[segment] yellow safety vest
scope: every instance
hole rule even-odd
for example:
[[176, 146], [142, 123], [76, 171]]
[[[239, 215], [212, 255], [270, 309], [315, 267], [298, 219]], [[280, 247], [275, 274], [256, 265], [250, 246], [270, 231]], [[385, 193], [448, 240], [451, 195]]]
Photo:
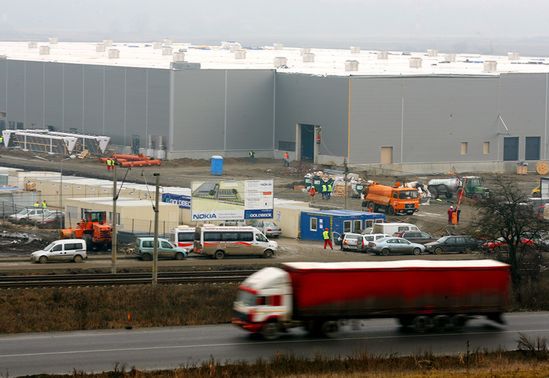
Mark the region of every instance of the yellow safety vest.
[[322, 187], [322, 192], [327, 192], [327, 188], [325, 184], [323, 184]]
[[329, 231], [324, 231], [322, 235], [323, 235], [323, 239], [326, 240], [330, 238], [329, 235]]
[[39, 207], [39, 203], [34, 203], [34, 207], [37, 208]]
[[328, 184], [328, 192], [332, 192], [332, 185], [330, 184]]
[[42, 208], [47, 208], [47, 204], [44, 200], [42, 203]]

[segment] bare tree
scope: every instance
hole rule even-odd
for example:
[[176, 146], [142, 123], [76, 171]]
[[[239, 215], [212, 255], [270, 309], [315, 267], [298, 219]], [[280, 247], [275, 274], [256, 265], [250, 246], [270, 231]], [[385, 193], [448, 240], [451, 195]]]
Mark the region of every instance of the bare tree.
[[523, 242], [527, 240], [539, 240], [541, 234], [547, 230], [547, 224], [536, 216], [533, 206], [528, 196], [519, 189], [513, 180], [498, 176], [491, 188], [491, 195], [487, 198], [479, 200], [477, 204], [478, 214], [473, 224], [478, 236], [494, 240], [500, 238], [505, 242], [508, 250], [508, 256], [507, 261], [510, 265], [513, 285], [517, 290], [520, 286], [522, 276], [521, 271], [525, 266], [534, 264], [539, 271], [540, 257], [535, 245]]

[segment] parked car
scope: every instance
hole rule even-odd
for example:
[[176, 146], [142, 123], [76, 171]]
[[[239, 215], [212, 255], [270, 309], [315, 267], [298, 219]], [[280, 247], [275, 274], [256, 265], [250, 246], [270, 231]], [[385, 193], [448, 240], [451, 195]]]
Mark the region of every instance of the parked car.
[[388, 255], [393, 253], [404, 254], [411, 253], [409, 254], [419, 255], [425, 251], [425, 246], [417, 243], [413, 243], [405, 239], [398, 237], [385, 237], [387, 238], [382, 238], [374, 242], [370, 242], [368, 246], [376, 255]]
[[82, 239], [65, 239], [61, 240], [56, 240], [41, 250], [33, 252], [31, 255], [31, 261], [35, 263], [42, 263], [62, 261], [72, 261], [78, 263], [83, 262], [84, 259], [87, 259], [86, 242]]
[[380, 239], [391, 236], [386, 234], [365, 234], [349, 233], [345, 233], [343, 240], [342, 250], [352, 250], [356, 251], [365, 252], [370, 250], [369, 245], [370, 242], [374, 242]]
[[427, 243], [425, 244], [427, 252], [435, 254], [446, 252], [456, 252], [460, 253], [473, 251], [474, 250], [478, 250], [480, 246], [480, 242], [470, 236], [464, 235], [452, 235], [450, 236], [444, 236], [433, 242]]
[[249, 225], [254, 227], [258, 229], [263, 232], [264, 235], [268, 237], [276, 238], [280, 236], [282, 232], [281, 227], [276, 224], [275, 222], [268, 220], [253, 220], [249, 222]]
[[64, 219], [65, 217], [63, 211], [52, 211], [48, 214], [43, 216], [37, 219], [33, 218], [31, 221], [32, 224], [40, 228], [64, 228]]
[[[482, 243], [481, 248], [486, 252], [494, 252], [507, 251], [508, 247], [507, 243], [502, 237], [498, 238], [498, 239]], [[529, 238], [524, 237], [520, 239], [523, 246], [535, 246], [536, 244], [534, 240]]]
[[375, 223], [373, 226], [373, 233], [382, 233], [391, 235], [396, 237], [395, 233], [399, 232], [410, 231], [420, 231], [418, 227], [410, 223], [396, 222], [391, 222], [387, 223]]
[[39, 220], [45, 217], [51, 213], [51, 211], [47, 209], [39, 208], [26, 208], [15, 214], [10, 215], [8, 218], [9, 221], [15, 223], [20, 223], [29, 222], [33, 220]]
[[[188, 255], [188, 250], [184, 248], [175, 245], [166, 239], [162, 238], [158, 238], [158, 258], [167, 258], [171, 259], [180, 260], [184, 259]], [[150, 261], [153, 259], [154, 245], [154, 237], [142, 237], [136, 239], [136, 252], [139, 258], [145, 261]]]
[[403, 232], [398, 232], [393, 236], [398, 236], [415, 243], [424, 244], [435, 241], [436, 239], [430, 234], [425, 232], [419, 231], [405, 231]]

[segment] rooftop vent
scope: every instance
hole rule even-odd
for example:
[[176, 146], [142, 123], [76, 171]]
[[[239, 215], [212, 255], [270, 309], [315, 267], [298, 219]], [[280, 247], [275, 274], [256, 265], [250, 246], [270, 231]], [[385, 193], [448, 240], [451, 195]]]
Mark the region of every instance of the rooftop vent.
[[47, 39], [49, 40], [48, 41], [50, 45], [53, 44], [57, 44], [58, 42], [58, 38], [56, 37], [51, 37]]
[[508, 52], [508, 59], [511, 60], [519, 60], [520, 58], [520, 54], [517, 52]]
[[28, 43], [28, 48], [31, 49], [37, 48], [37, 43], [33, 41], [29, 42]]
[[410, 57], [409, 60], [409, 67], [412, 68], [421, 68], [422, 66], [422, 58], [418, 57]]
[[281, 43], [274, 43], [273, 46], [274, 50], [282, 50], [284, 49], [284, 45]]
[[153, 49], [161, 49], [162, 47], [162, 42], [154, 42], [153, 45]]
[[387, 60], [388, 58], [388, 52], [386, 51], [379, 51], [377, 54], [377, 59], [382, 60]]
[[200, 63], [180, 62], [171, 62], [169, 67], [173, 70], [199, 70], [201, 67]]
[[285, 57], [275, 57], [273, 63], [275, 68], [282, 68], [287, 67], [287, 58]]
[[311, 63], [315, 61], [315, 54], [313, 53], [304, 53], [302, 57], [302, 61], [305, 63]]
[[162, 55], [165, 56], [172, 55], [173, 51], [172, 47], [170, 46], [163, 46], [162, 49]]
[[497, 70], [497, 61], [493, 60], [488, 60], [484, 61], [484, 67], [483, 72], [489, 73], [498, 71]]
[[427, 52], [427, 56], [430, 57], [437, 57], [438, 55], [438, 50], [434, 49], [428, 49]]
[[106, 51], [106, 47], [105, 43], [97, 43], [95, 49], [96, 47], [96, 52], [104, 52]]
[[111, 59], [118, 59], [120, 56], [120, 50], [112, 48], [108, 50], [108, 58]]
[[39, 55], [49, 55], [50, 53], [50, 47], [44, 45], [39, 47]]
[[450, 62], [452, 63], [456, 61], [456, 54], [452, 53], [448, 54], [446, 54], [445, 57], [445, 61]]
[[185, 56], [184, 52], [177, 52], [173, 54], [173, 62], [177, 62], [176, 63], [180, 62], [184, 62], [185, 60]]
[[303, 56], [305, 54], [311, 53], [311, 48], [301, 48], [300, 50], [300, 54]]
[[105, 39], [104, 38], [103, 43], [106, 47], [109, 47], [113, 45], [113, 40], [111, 39]]
[[356, 60], [346, 60], [345, 63], [345, 71], [348, 72], [354, 71], [358, 71], [359, 62]]
[[361, 48], [357, 46], [351, 46], [350, 48], [350, 52], [353, 54], [360, 54]]
[[234, 50], [234, 55], [235, 59], [246, 59], [246, 50], [242, 49], [240, 49], [235, 51]]

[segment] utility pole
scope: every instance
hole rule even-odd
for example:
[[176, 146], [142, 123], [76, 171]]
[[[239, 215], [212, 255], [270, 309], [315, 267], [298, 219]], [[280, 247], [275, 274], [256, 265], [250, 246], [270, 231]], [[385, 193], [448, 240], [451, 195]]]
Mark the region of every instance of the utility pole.
[[112, 262], [111, 273], [116, 275], [117, 271], [116, 263], [117, 265], [117, 199], [118, 195], [117, 186], [117, 169], [116, 164], [112, 166], [113, 174], [113, 196], [112, 215], [111, 220], [112, 226], [112, 239], [111, 244], [112, 258]]
[[155, 176], [155, 195], [154, 218], [154, 234], [153, 257], [152, 280], [152, 285], [156, 287], [158, 280], [158, 250], [159, 216], [159, 173], [154, 173], [153, 176]]
[[348, 192], [347, 183], [348, 175], [349, 171], [347, 163], [347, 159], [345, 157], [344, 162], [344, 209], [346, 210], [348, 207]]

